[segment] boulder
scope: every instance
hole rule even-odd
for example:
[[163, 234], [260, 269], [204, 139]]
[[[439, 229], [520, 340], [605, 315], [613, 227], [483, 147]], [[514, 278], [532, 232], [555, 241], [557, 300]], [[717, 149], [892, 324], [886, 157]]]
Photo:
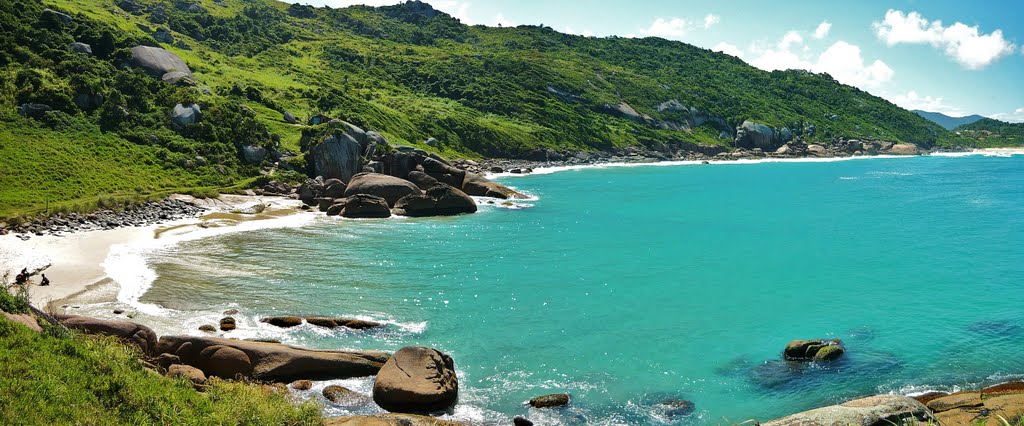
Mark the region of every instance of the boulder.
[[365, 194], [358, 194], [335, 201], [326, 211], [328, 216], [340, 216], [348, 218], [387, 218], [391, 216], [391, 212], [386, 199], [377, 196]]
[[388, 359], [387, 353], [375, 351], [347, 352], [339, 351], [322, 351], [297, 348], [275, 343], [244, 341], [210, 337], [182, 336], [162, 336], [157, 346], [157, 353], [170, 353], [178, 355], [184, 363], [201, 369], [209, 375], [216, 375], [237, 373], [256, 380], [284, 382], [299, 380], [327, 380], [369, 376], [375, 374]]
[[158, 342], [156, 333], [148, 327], [128, 321], [112, 320], [106, 320], [74, 315], [53, 315], [57, 320], [66, 327], [88, 334], [93, 334], [113, 336], [136, 345], [144, 355], [149, 356], [153, 355]]
[[389, 206], [394, 206], [397, 201], [406, 195], [420, 194], [421, 192], [418, 187], [409, 181], [392, 176], [374, 173], [361, 173], [352, 177], [345, 192], [345, 197], [350, 197], [361, 194], [377, 196], [386, 200]]
[[391, 153], [383, 158], [383, 167], [385, 174], [404, 179], [407, 178], [411, 171], [415, 171], [418, 164], [416, 160], [410, 153], [400, 151]]
[[197, 123], [201, 120], [201, 111], [200, 106], [194, 103], [190, 104], [187, 106], [179, 103], [172, 109], [171, 116], [172, 125], [178, 128]]
[[316, 198], [320, 198], [324, 190], [324, 180], [322, 176], [317, 176], [316, 178], [308, 179], [299, 187], [297, 192], [299, 196], [299, 199], [308, 205], [313, 205]]
[[205, 324], [199, 327], [200, 332], [201, 331], [208, 332], [214, 332], [218, 329], [213, 325], [207, 324]]
[[335, 385], [331, 385], [324, 388], [322, 392], [323, 396], [330, 401], [335, 404], [352, 407], [364, 405], [368, 403], [368, 397], [341, 386]]
[[190, 381], [195, 385], [200, 385], [206, 382], [206, 375], [200, 370], [192, 366], [181, 364], [174, 364], [169, 366], [166, 376], [170, 378], [184, 378]]
[[266, 148], [260, 146], [250, 145], [246, 145], [241, 148], [243, 161], [247, 164], [259, 164], [263, 162], [267, 154]]
[[920, 149], [917, 145], [910, 143], [899, 143], [895, 144], [889, 149], [888, 154], [895, 155], [918, 155], [922, 153]]
[[132, 66], [141, 68], [147, 73], [154, 77], [161, 78], [166, 74], [172, 72], [182, 72], [187, 74], [191, 78], [192, 72], [182, 59], [173, 53], [158, 47], [140, 46], [136, 46], [131, 49], [131, 57], [130, 62]]
[[426, 174], [444, 183], [457, 187], [461, 187], [465, 179], [466, 173], [464, 170], [457, 168], [439, 160], [431, 157], [426, 157], [420, 162]]
[[762, 423], [763, 426], [829, 426], [833, 425], [854, 426], [877, 426], [893, 424], [901, 425], [908, 421], [919, 422], [934, 421], [931, 412], [923, 405], [912, 398], [894, 395], [879, 395], [850, 401], [840, 404], [807, 411]]
[[74, 42], [69, 44], [69, 49], [74, 52], [79, 53], [85, 54], [90, 57], [93, 53], [90, 45], [85, 43], [79, 42]]
[[154, 39], [161, 43], [170, 44], [174, 44], [174, 38], [169, 29], [165, 28], [158, 28], [153, 34]]
[[283, 112], [283, 117], [284, 121], [290, 124], [296, 124], [297, 122], [297, 118], [291, 113], [287, 111]]
[[277, 327], [288, 328], [297, 326], [301, 325], [303, 321], [302, 318], [295, 316], [278, 316], [276, 317], [270, 317], [262, 318], [261, 321]]
[[513, 418], [513, 425], [516, 426], [534, 426], [533, 422], [521, 416], [517, 416]]
[[261, 187], [265, 194], [269, 194], [286, 195], [291, 193], [291, 186], [286, 183], [278, 181], [272, 181]]
[[771, 150], [773, 151], [779, 147], [777, 136], [772, 128], [766, 125], [749, 121], [744, 121], [741, 126], [737, 127], [735, 142], [736, 146], [746, 148], [760, 148], [764, 150]]
[[26, 103], [18, 106], [18, 113], [24, 116], [37, 119], [43, 118], [47, 112], [51, 111], [53, 109], [49, 105], [36, 103]]
[[567, 405], [570, 401], [570, 395], [562, 393], [564, 394], [552, 394], [535, 397], [529, 400], [528, 404], [533, 407], [538, 408], [545, 408], [563, 406]]
[[33, 331], [40, 333], [43, 331], [36, 318], [36, 317], [30, 314], [13, 314], [1, 311], [0, 312], [3, 316], [12, 322], [23, 325]]
[[342, 327], [361, 330], [364, 329], [374, 328], [383, 326], [384, 324], [372, 321], [344, 318], [316, 317], [307, 317], [306, 320], [309, 324], [327, 328], [332, 328]]
[[408, 195], [399, 200], [394, 207], [393, 212], [398, 215], [414, 217], [441, 216], [454, 215], [466, 213], [474, 213], [478, 210], [475, 201], [462, 191], [442, 183], [438, 183], [429, 189], [423, 194]]
[[230, 331], [236, 329], [237, 325], [236, 321], [233, 317], [228, 317], [222, 318], [219, 323], [221, 331]]
[[839, 358], [844, 352], [841, 341], [837, 339], [832, 340], [820, 339], [815, 339], [811, 340], [793, 340], [785, 347], [783, 355], [786, 360], [801, 360], [830, 361]]
[[192, 75], [188, 73], [179, 71], [174, 71], [163, 74], [160, 79], [165, 83], [173, 85], [179, 84], [183, 86], [190, 86], [195, 84]]
[[330, 198], [335, 199], [344, 197], [345, 191], [347, 187], [345, 183], [339, 179], [328, 179], [323, 183], [324, 188], [323, 193], [320, 195], [325, 198]]
[[426, 190], [438, 183], [437, 179], [434, 178], [427, 174], [423, 172], [417, 171], [413, 171], [408, 173], [408, 180], [414, 183], [418, 187], [422, 190]]
[[449, 356], [435, 349], [424, 347], [404, 347], [395, 353], [378, 372], [373, 388], [373, 400], [381, 407], [388, 411], [414, 413], [427, 413], [447, 410], [455, 404], [458, 394], [458, 382], [453, 361]]
[[468, 173], [461, 188], [467, 195], [474, 196], [482, 196], [502, 199], [517, 198], [526, 198], [523, 194], [496, 182], [491, 181], [479, 175]]
[[173, 365], [181, 363], [180, 358], [177, 356], [172, 354], [168, 354], [164, 353], [166, 354], [161, 354], [155, 358], [155, 364], [165, 371], [169, 369]]
[[389, 414], [372, 415], [350, 416], [332, 418], [324, 419], [325, 426], [464, 426], [464, 423], [442, 420], [433, 417], [409, 414], [387, 413]]
[[348, 182], [353, 176], [362, 170], [361, 156], [362, 148], [356, 138], [346, 132], [337, 131], [328, 136], [320, 143], [309, 149], [309, 161], [314, 174], [328, 178], [335, 178]]
[[312, 387], [312, 382], [309, 380], [297, 380], [290, 383], [290, 387], [296, 390], [310, 390]]
[[813, 156], [819, 157], [823, 157], [828, 155], [828, 151], [824, 146], [816, 144], [811, 144], [807, 146], [807, 154]]
[[47, 8], [44, 8], [41, 13], [41, 17], [45, 19], [52, 19], [63, 24], [68, 24], [72, 21], [72, 17], [70, 15]]

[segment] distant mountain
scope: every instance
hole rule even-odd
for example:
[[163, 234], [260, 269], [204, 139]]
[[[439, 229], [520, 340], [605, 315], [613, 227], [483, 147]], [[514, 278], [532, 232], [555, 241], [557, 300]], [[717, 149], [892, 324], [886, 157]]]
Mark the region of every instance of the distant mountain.
[[940, 113], [923, 111], [921, 110], [913, 110], [913, 112], [924, 118], [940, 125], [948, 130], [951, 130], [957, 127], [973, 123], [986, 118], [979, 115], [973, 115], [961, 117], [953, 117]]

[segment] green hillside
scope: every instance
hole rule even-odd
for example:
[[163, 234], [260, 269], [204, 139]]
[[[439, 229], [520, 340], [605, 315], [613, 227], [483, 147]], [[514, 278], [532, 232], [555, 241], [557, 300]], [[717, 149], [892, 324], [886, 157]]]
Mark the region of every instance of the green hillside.
[[[629, 146], [661, 147], [676, 141], [731, 146], [736, 126], [747, 120], [787, 129], [806, 140], [827, 144], [837, 137], [913, 142], [923, 146], [963, 144], [963, 140], [911, 112], [824, 75], [798, 71], [764, 72], [726, 55], [663, 39], [588, 38], [563, 34], [546, 27], [493, 28], [467, 25], [420, 2], [387, 7], [314, 8], [266, 0], [7, 0], [0, 9], [0, 217], [32, 214], [46, 206], [85, 208], [99, 197], [131, 199], [191, 188], [208, 190], [233, 186], [264, 173], [279, 156], [279, 170], [294, 169], [293, 180], [306, 170], [299, 143], [306, 119], [318, 114], [338, 117], [384, 135], [392, 144], [411, 145], [450, 157], [517, 157], [539, 147], [560, 150], [608, 150]], [[132, 46], [160, 46], [182, 57], [194, 73], [195, 86], [164, 83], [127, 64]], [[176, 103], [201, 105], [200, 123], [173, 127], [169, 115]], [[273, 155], [259, 164], [245, 164], [244, 146], [262, 147]], [[15, 112], [22, 104], [45, 104], [53, 109], [30, 119]], [[75, 41], [91, 45], [93, 55], [78, 54], [68, 46]], [[286, 124], [282, 114], [287, 111], [298, 117], [300, 125]], [[69, 23], [45, 7], [70, 15]], [[430, 137], [439, 141], [432, 147], [423, 143]]]
[[954, 132], [964, 138], [972, 141], [972, 144], [976, 146], [991, 146], [995, 147], [1004, 146], [1020, 146], [1024, 145], [1024, 123], [1009, 123], [987, 118], [972, 123], [957, 127]]

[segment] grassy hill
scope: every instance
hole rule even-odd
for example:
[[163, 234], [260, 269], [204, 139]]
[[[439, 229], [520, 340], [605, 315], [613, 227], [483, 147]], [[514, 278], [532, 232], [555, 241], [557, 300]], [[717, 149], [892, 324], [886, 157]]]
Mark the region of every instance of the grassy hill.
[[[258, 146], [283, 155], [277, 170], [295, 170], [278, 176], [295, 180], [307, 171], [299, 143], [304, 126], [285, 123], [282, 114], [287, 111], [304, 120], [318, 114], [338, 117], [383, 134], [391, 143], [418, 147], [450, 157], [518, 157], [536, 147], [563, 150], [606, 150], [630, 146], [658, 146], [679, 141], [730, 146], [736, 126], [748, 120], [788, 129], [809, 141], [828, 144], [835, 137], [913, 142], [924, 146], [964, 144], [963, 140], [933, 123], [866, 92], [840, 84], [827, 75], [796, 71], [763, 72], [731, 56], [664, 39], [591, 38], [562, 34], [544, 26], [497, 28], [465, 25], [421, 2], [385, 7], [314, 8], [268, 0], [9, 0], [0, 5], [0, 206], [0, 218], [38, 213], [45, 208], [84, 209], [101, 201], [137, 199], [190, 188], [205, 192], [241, 185], [266, 172], [271, 163], [246, 164], [241, 153], [244, 146]], [[127, 66], [128, 49], [137, 45], [160, 46], [182, 57], [195, 74], [196, 86], [169, 85]], [[169, 112], [177, 103], [202, 105], [202, 122], [180, 128], [170, 125]], [[16, 107], [28, 103], [46, 104], [54, 109], [34, 119], [16, 114]], [[71, 51], [70, 42], [89, 43], [93, 56]], [[71, 15], [68, 23], [44, 7]], [[430, 137], [440, 142], [431, 148], [423, 143]]]
[[1003, 146], [1024, 146], [1024, 123], [1009, 123], [987, 118], [968, 124], [957, 127], [954, 132], [964, 138], [972, 141], [973, 145], [980, 146], [1000, 147]]

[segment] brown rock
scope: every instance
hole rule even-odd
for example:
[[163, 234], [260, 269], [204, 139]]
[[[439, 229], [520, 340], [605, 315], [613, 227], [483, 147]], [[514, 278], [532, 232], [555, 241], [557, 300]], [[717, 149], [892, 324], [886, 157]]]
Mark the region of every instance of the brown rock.
[[261, 319], [261, 322], [267, 323], [271, 325], [284, 328], [288, 328], [297, 326], [302, 324], [302, 318], [295, 316], [280, 316], [276, 317], [270, 317]]
[[[786, 347], [783, 354], [785, 359], [790, 360], [832, 360], [842, 355], [843, 351], [836, 351], [836, 348], [825, 348], [830, 346], [834, 346], [841, 349], [841, 341], [836, 339], [832, 340], [820, 339], [813, 339], [811, 340], [792, 340]], [[819, 352], [824, 350], [826, 353], [819, 357]]]
[[386, 410], [395, 412], [426, 413], [448, 410], [456, 402], [458, 394], [458, 382], [453, 361], [448, 355], [434, 349], [425, 347], [404, 347], [395, 353], [385, 364], [377, 375], [373, 389], [373, 401]]
[[927, 405], [931, 401], [938, 398], [949, 395], [950, 394], [946, 392], [942, 392], [935, 391], [929, 392], [912, 398], [923, 404]]
[[937, 398], [927, 403], [926, 406], [935, 413], [947, 411], [957, 408], [972, 407], [981, 407], [983, 404], [980, 392], [971, 391], [969, 392], [959, 392], [946, 396]]
[[86, 333], [113, 336], [136, 345], [145, 356], [153, 355], [157, 342], [157, 335], [153, 330], [145, 326], [127, 321], [113, 320], [104, 320], [74, 315], [53, 315], [57, 320], [66, 327]]
[[502, 199], [517, 198], [521, 199], [526, 198], [526, 196], [512, 189], [493, 181], [488, 180], [482, 176], [470, 173], [466, 175], [461, 190], [467, 194], [473, 196], [483, 196]]
[[371, 416], [350, 416], [324, 419], [325, 426], [464, 426], [465, 424], [457, 422], [441, 420], [433, 417], [408, 414], [402, 414], [391, 413]]
[[43, 331], [36, 318], [36, 317], [30, 314], [13, 314], [5, 312], [0, 311], [4, 317], [13, 322], [24, 325], [31, 330], [40, 333]]
[[290, 385], [293, 389], [298, 390], [309, 390], [312, 386], [312, 382], [309, 380], [295, 380]]
[[529, 405], [536, 408], [545, 408], [562, 406], [567, 405], [570, 401], [570, 396], [567, 394], [551, 394], [549, 395], [540, 396], [530, 399]]
[[185, 378], [191, 381], [195, 385], [200, 385], [206, 382], [206, 375], [200, 370], [191, 366], [180, 364], [174, 364], [169, 367], [166, 376], [170, 378]]
[[158, 356], [155, 360], [156, 365], [160, 367], [164, 371], [168, 371], [169, 367], [176, 364], [180, 364], [180, 359], [177, 355], [164, 353]]
[[236, 321], [234, 318], [229, 316], [224, 318], [220, 320], [220, 329], [223, 331], [230, 331], [236, 329]]
[[321, 317], [307, 317], [306, 321], [310, 324], [322, 327], [329, 328], [343, 327], [362, 330], [363, 329], [373, 328], [383, 326], [383, 324], [377, 322], [354, 319]]
[[324, 388], [322, 395], [334, 404], [352, 407], [366, 405], [370, 400], [364, 395], [360, 394], [341, 386], [332, 385]]
[[201, 331], [208, 332], [216, 332], [217, 328], [215, 326], [208, 324], [206, 324], [199, 327], [200, 332]]
[[410, 195], [402, 198], [395, 205], [393, 210], [395, 214], [414, 217], [453, 215], [477, 212], [477, 206], [475, 201], [462, 191], [445, 184], [438, 183], [422, 194]]
[[252, 369], [251, 360], [245, 352], [233, 347], [217, 345], [212, 345], [201, 350], [197, 363], [200, 368], [209, 375], [229, 379], [233, 379], [240, 376], [245, 377], [249, 377]]
[[982, 390], [981, 394], [986, 397], [990, 395], [1009, 393], [1024, 393], [1024, 382], [1020, 381], [1013, 381], [1011, 382], [1003, 383], [988, 387]]
[[386, 200], [380, 197], [364, 194], [358, 194], [335, 201], [326, 211], [327, 216], [340, 216], [348, 218], [386, 218], [391, 216], [391, 211]]
[[394, 205], [398, 200], [407, 195], [421, 193], [420, 189], [415, 185], [407, 180], [387, 175], [375, 173], [361, 173], [352, 177], [345, 191], [344, 196], [349, 197], [360, 194], [371, 195], [382, 198], [386, 201], [389, 207]]
[[929, 421], [933, 418], [932, 413], [922, 404], [911, 398], [894, 395], [878, 395], [845, 402], [841, 404], [810, 410], [762, 423], [763, 426], [805, 426], [828, 425], [859, 426], [874, 426], [887, 425], [891, 423], [900, 424], [916, 424]]

